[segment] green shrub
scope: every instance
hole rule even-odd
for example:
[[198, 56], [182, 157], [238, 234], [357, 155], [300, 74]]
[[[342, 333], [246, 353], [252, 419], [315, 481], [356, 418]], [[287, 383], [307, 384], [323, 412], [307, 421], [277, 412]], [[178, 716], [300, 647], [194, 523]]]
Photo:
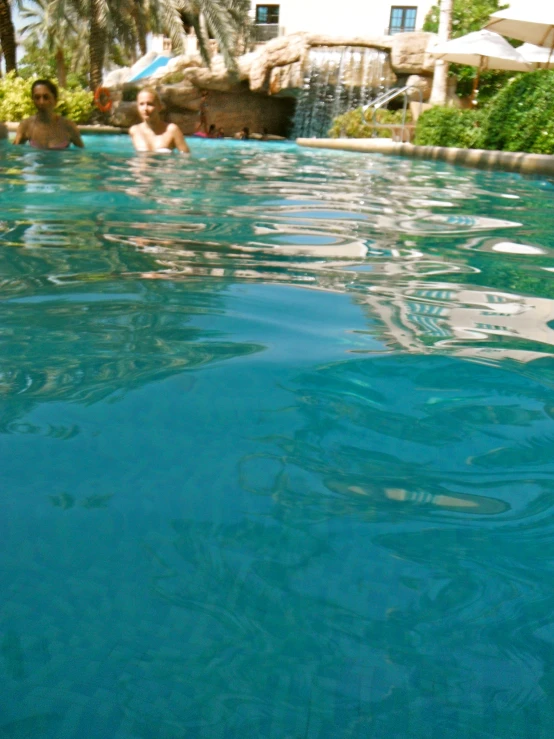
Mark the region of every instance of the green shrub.
[[486, 107], [483, 128], [483, 146], [489, 149], [554, 154], [554, 131], [552, 122], [554, 118], [554, 71], [539, 70], [531, 73], [523, 74], [514, 79], [494, 97]]
[[417, 145], [469, 148], [482, 148], [482, 125], [484, 113], [479, 110], [462, 110], [455, 108], [435, 107], [421, 114], [418, 120], [414, 142]]
[[60, 96], [57, 110], [63, 115], [79, 124], [86, 124], [90, 119], [94, 108], [93, 93], [84, 89], [80, 88], [69, 90], [61, 88], [60, 92]]
[[37, 112], [31, 98], [31, 80], [26, 80], [20, 77], [16, 77], [15, 73], [11, 72], [4, 77], [0, 79], [0, 120], [7, 121], [19, 121]]
[[[518, 74], [511, 71], [482, 70], [479, 76], [477, 101], [480, 106], [487, 104], [514, 76]], [[476, 67], [470, 67], [466, 65], [449, 64], [449, 75], [456, 77], [456, 94], [461, 98], [470, 98], [473, 93], [473, 88], [477, 71]]]
[[[374, 136], [387, 138], [391, 137], [392, 133], [390, 129], [383, 128], [373, 129], [368, 125], [364, 124], [362, 117], [362, 108], [357, 108], [335, 118], [329, 131], [329, 137], [334, 138], [344, 137], [351, 138], [370, 138]], [[402, 124], [403, 110], [398, 110], [392, 111], [383, 109], [377, 111], [376, 118], [376, 122], [380, 124]], [[372, 121], [372, 110], [366, 111], [366, 120], [368, 124]], [[406, 123], [410, 123], [413, 120], [409, 110], [406, 114]]]
[[[0, 79], [0, 120], [7, 121], [19, 121], [37, 112], [31, 98], [31, 87], [34, 80], [17, 77], [11, 72], [4, 77]], [[58, 111], [78, 123], [84, 123], [89, 120], [94, 108], [92, 93], [81, 89], [66, 90], [62, 88], [59, 95]]]

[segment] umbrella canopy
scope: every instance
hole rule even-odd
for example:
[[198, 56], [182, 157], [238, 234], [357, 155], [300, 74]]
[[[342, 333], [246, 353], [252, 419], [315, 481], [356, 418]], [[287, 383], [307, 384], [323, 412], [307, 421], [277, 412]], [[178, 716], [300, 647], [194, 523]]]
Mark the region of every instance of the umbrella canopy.
[[526, 43], [516, 49], [527, 61], [540, 68], [554, 68], [554, 55], [551, 49], [546, 47], [538, 46], [528, 43]]
[[523, 41], [550, 49], [554, 48], [554, 3], [550, 0], [541, 7], [528, 3], [523, 7], [498, 11], [491, 15], [486, 29], [499, 33], [505, 36]]
[[428, 49], [428, 53], [446, 61], [478, 67], [479, 70], [493, 69], [495, 70], [528, 71], [532, 70], [532, 65], [500, 35], [491, 31], [484, 29], [449, 41], [438, 44]]

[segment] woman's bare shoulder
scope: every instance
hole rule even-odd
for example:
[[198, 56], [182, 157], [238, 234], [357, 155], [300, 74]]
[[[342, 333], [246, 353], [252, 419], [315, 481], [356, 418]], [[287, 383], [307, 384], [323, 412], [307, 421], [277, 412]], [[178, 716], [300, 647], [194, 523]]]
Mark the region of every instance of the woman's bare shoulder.
[[77, 124], [73, 121], [64, 117], [60, 117], [61, 122], [69, 129], [73, 131], [77, 131], [79, 130]]
[[34, 117], [29, 117], [21, 120], [17, 129], [16, 134], [14, 141], [15, 144], [25, 143], [29, 138], [29, 134], [31, 125], [34, 120]]

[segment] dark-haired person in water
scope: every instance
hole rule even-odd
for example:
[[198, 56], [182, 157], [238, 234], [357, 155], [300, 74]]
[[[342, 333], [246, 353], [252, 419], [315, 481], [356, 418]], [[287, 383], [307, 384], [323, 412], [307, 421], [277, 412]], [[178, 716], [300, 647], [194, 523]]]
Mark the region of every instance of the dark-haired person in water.
[[189, 149], [177, 124], [164, 122], [160, 115], [162, 104], [158, 94], [153, 88], [145, 88], [138, 93], [137, 100], [138, 112], [142, 122], [130, 128], [129, 133], [136, 151], [143, 152], [151, 152], [168, 153], [175, 149], [183, 153], [189, 153]]
[[39, 149], [67, 149], [71, 143], [82, 148], [84, 145], [76, 124], [54, 112], [58, 101], [58, 90], [55, 84], [47, 79], [41, 79], [34, 82], [31, 89], [31, 95], [38, 113], [21, 121], [16, 133], [14, 144], [23, 144], [29, 141], [30, 145]]

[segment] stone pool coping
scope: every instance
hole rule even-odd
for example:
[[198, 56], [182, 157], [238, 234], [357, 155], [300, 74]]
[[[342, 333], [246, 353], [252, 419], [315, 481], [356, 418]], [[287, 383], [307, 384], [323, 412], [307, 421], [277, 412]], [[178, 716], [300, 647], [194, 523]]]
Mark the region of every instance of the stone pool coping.
[[472, 149], [453, 148], [430, 146], [418, 146], [407, 143], [394, 142], [390, 139], [322, 139], [299, 138], [295, 141], [299, 146], [361, 152], [381, 153], [416, 158], [439, 160], [451, 163], [473, 167], [499, 169], [528, 174], [543, 174], [554, 175], [554, 155], [520, 153]]

